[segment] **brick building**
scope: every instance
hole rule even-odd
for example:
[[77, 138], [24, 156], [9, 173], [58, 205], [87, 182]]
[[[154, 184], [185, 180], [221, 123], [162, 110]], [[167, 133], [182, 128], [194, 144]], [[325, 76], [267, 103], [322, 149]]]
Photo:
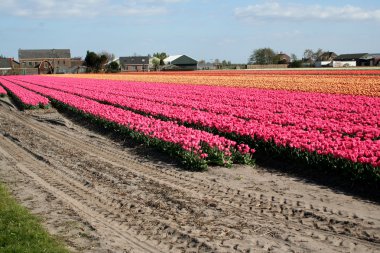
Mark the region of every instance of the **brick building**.
[[20, 66], [25, 73], [36, 71], [40, 74], [59, 73], [66, 73], [70, 71], [71, 67], [71, 56], [70, 49], [35, 49], [31, 50], [25, 49], [19, 49], [18, 53], [19, 57]]

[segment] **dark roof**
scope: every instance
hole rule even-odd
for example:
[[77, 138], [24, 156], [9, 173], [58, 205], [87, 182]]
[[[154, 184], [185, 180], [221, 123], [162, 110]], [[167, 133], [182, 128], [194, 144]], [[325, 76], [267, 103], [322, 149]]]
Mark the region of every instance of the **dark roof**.
[[43, 49], [31, 50], [27, 50], [19, 49], [18, 53], [19, 55], [19, 60], [22, 59], [33, 59], [38, 58], [36, 59], [55, 58], [71, 58], [71, 56], [70, 49]]
[[0, 58], [0, 68], [12, 68], [11, 63], [12, 59], [8, 58]]
[[284, 53], [280, 53], [276, 55], [279, 57], [280, 61], [285, 60], [286, 61], [290, 61], [291, 57], [290, 59], [290, 56]]
[[290, 59], [289, 55], [288, 55], [284, 53], [281, 53], [277, 54], [278, 56], [289, 57]]
[[132, 56], [130, 57], [120, 57], [119, 60], [121, 65], [125, 65], [142, 64], [149, 64], [149, 57], [147, 56]]
[[354, 54], [342, 54], [336, 57], [334, 60], [360, 60], [358, 59], [364, 56], [368, 54], [366, 53], [358, 53]]
[[185, 55], [177, 55], [175, 56], [171, 56], [167, 57], [164, 61], [166, 63], [174, 65], [197, 65], [198, 62], [192, 58], [189, 57]]
[[380, 58], [380, 54], [374, 53], [376, 54], [367, 54], [361, 57], [360, 59], [365, 60], [376, 59]]
[[317, 60], [320, 61], [328, 61], [332, 59], [334, 59], [338, 56], [333, 52], [325, 52], [323, 53], [319, 56]]

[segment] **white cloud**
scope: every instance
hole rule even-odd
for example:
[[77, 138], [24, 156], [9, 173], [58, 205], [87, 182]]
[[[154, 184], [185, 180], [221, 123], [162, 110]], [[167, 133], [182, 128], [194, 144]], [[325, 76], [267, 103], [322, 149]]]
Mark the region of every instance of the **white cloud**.
[[107, 16], [149, 16], [162, 14], [168, 12], [168, 5], [171, 4], [183, 2], [188, 0], [126, 0], [122, 1], [108, 0], [41, 0], [0, 0], [0, 13], [6, 13], [11, 15], [35, 18], [49, 18], [56, 17], [60, 18], [71, 17], [84, 17]]
[[300, 5], [292, 4], [282, 5], [274, 0], [260, 4], [252, 5], [235, 9], [235, 16], [241, 19], [248, 20], [265, 20], [274, 19], [294, 21], [299, 20], [305, 21], [310, 20], [324, 20], [329, 21], [333, 20], [338, 21], [380, 21], [380, 9], [368, 10], [350, 5], [340, 7], [334, 6], [306, 5]]

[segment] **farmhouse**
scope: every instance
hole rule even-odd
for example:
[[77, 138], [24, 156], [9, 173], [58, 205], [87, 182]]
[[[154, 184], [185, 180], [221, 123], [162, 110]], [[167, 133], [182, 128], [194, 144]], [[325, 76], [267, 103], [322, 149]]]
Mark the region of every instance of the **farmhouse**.
[[20, 64], [12, 58], [1, 58], [0, 56], [0, 75], [13, 75], [18, 73], [19, 67]]
[[333, 65], [333, 61], [337, 56], [338, 55], [333, 52], [328, 52], [330, 51], [326, 52], [325, 52], [318, 57], [316, 63], [315, 61], [315, 66], [318, 67], [332, 67]]
[[121, 70], [122, 71], [135, 72], [144, 71], [148, 71], [149, 69], [149, 56], [130, 56], [128, 57], [120, 57], [119, 59], [119, 63]]
[[278, 58], [278, 62], [276, 63], [281, 64], [289, 64], [291, 59], [290, 58], [287, 54], [283, 53], [280, 53], [275, 56]]
[[20, 65], [27, 73], [32, 71], [27, 69], [36, 69], [39, 74], [46, 73], [44, 74], [59, 73], [66, 73], [70, 71], [71, 65], [71, 56], [70, 49], [37, 49], [29, 50], [19, 49], [18, 53], [19, 57]]
[[185, 55], [175, 55], [167, 57], [163, 60], [165, 65], [163, 68], [163, 70], [197, 70], [197, 61]]

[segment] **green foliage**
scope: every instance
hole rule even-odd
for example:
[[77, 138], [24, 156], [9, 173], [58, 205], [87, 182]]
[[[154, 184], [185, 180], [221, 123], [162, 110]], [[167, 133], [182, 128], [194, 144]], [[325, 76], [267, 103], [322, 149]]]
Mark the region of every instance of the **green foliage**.
[[104, 65], [107, 61], [107, 56], [103, 54], [101, 55], [96, 54], [95, 52], [87, 51], [86, 56], [84, 62], [85, 66], [89, 67], [88, 68], [88, 72], [94, 72], [96, 73], [102, 70], [104, 66]]
[[159, 52], [155, 53], [154, 52], [153, 57], [159, 58], [157, 59], [160, 59], [160, 65], [164, 65], [164, 61], [163, 60], [169, 56], [164, 52], [158, 53]]
[[159, 58], [155, 57], [153, 57], [152, 60], [152, 64], [155, 70], [158, 70], [160, 65], [161, 65], [161, 60]]
[[302, 60], [295, 60], [291, 62], [288, 66], [291, 68], [301, 68], [302, 66]]
[[0, 185], [0, 252], [53, 252], [69, 252], [61, 244], [53, 239], [42, 227], [39, 223], [38, 219], [30, 214], [25, 208], [17, 204], [15, 200], [11, 197], [4, 187]]
[[248, 64], [256, 64], [263, 65], [274, 64], [278, 62], [279, 59], [277, 58], [275, 52], [270, 48], [260, 48], [255, 50], [254, 50], [250, 57], [249, 56]]
[[115, 61], [114, 61], [110, 63], [107, 68], [107, 72], [116, 73], [116, 72], [120, 72], [120, 68], [119, 64]]

